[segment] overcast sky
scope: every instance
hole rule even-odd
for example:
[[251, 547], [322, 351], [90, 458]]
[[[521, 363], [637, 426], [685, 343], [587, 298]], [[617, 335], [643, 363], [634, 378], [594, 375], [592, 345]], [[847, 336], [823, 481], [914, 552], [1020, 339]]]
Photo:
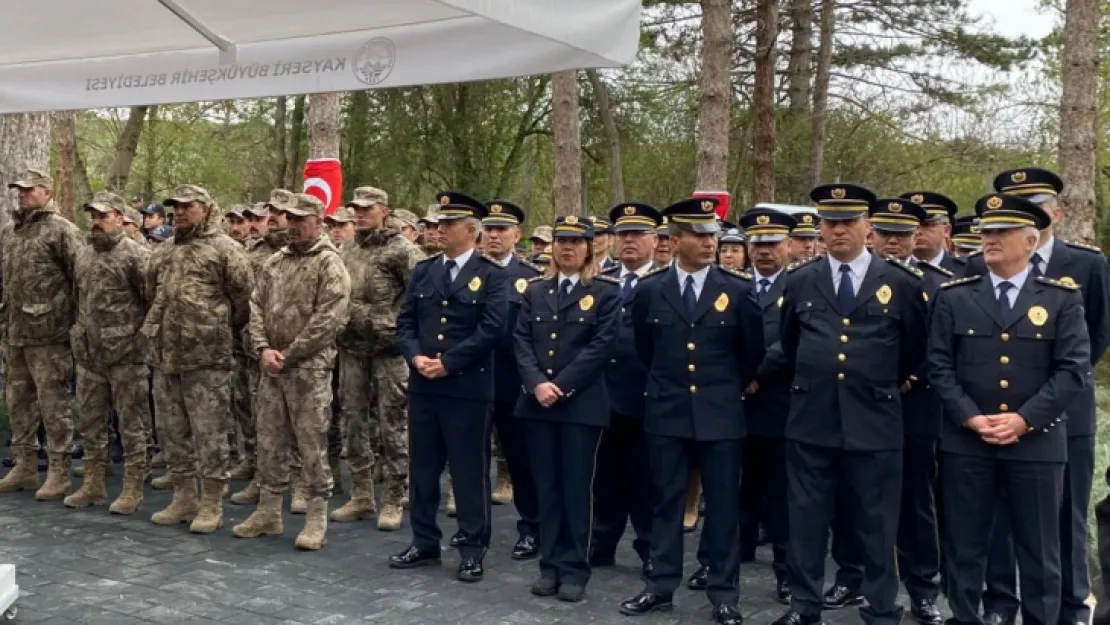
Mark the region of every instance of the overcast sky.
[[1038, 11], [1036, 0], [971, 0], [970, 5], [971, 12], [983, 15], [986, 23], [994, 25], [994, 29], [1001, 34], [1013, 36], [1018, 35], [1025, 35], [1033, 37], [1042, 37], [1050, 32], [1056, 20], [1056, 16], [1049, 12]]

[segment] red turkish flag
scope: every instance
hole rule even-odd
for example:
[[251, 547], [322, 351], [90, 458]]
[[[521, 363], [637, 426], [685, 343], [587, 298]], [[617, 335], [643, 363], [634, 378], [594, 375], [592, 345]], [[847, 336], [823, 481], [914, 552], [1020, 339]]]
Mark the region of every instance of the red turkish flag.
[[304, 183], [303, 192], [314, 196], [321, 200], [326, 206], [326, 214], [329, 215], [335, 212], [342, 202], [343, 177], [341, 163], [339, 159], [311, 159], [306, 162], [303, 175]]
[[721, 220], [727, 221], [730, 208], [730, 193], [726, 191], [695, 191], [693, 197], [697, 199], [708, 198], [713, 199], [717, 199], [719, 203], [714, 211]]

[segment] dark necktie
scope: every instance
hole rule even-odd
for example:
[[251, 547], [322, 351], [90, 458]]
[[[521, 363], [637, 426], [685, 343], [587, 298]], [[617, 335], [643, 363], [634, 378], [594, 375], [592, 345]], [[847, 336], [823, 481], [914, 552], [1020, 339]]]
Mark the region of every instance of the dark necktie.
[[453, 278], [451, 274], [453, 270], [458, 264], [453, 260], [447, 259], [444, 266], [445, 268], [444, 280], [445, 286], [449, 288], [452, 282], [453, 282]]
[[623, 300], [627, 300], [634, 286], [634, 282], [636, 278], [636, 272], [630, 272], [625, 275], [621, 291], [622, 297]]
[[760, 288], [759, 289], [759, 295], [764, 295], [768, 293], [771, 283], [769, 279], [765, 278], [761, 278], [758, 283]]
[[695, 292], [695, 282], [693, 276], [687, 275], [685, 282], [685, 286], [682, 294], [682, 298], [687, 314], [691, 319], [694, 316], [697, 304], [697, 296]]
[[560, 285], [558, 299], [558, 305], [561, 310], [566, 303], [573, 287], [573, 285], [570, 279], [563, 279]]
[[1012, 309], [1010, 298], [1008, 297], [1008, 293], [1014, 286], [1010, 281], [1004, 281], [998, 284], [999, 296], [999, 307], [1003, 323], [1007, 319]]
[[850, 273], [851, 269], [850, 266], [842, 264], [839, 268], [841, 275], [837, 292], [837, 303], [843, 314], [849, 314], [854, 308], [856, 299], [853, 285]]
[[1043, 260], [1039, 253], [1034, 253], [1030, 259], [1031, 267], [1031, 272], [1034, 277], [1039, 277], [1044, 276], [1040, 268], [1041, 264]]

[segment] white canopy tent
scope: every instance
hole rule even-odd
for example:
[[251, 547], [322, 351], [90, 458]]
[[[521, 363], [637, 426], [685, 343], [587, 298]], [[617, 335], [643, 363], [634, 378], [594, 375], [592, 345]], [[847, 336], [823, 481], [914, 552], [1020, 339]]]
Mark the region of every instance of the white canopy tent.
[[629, 65], [634, 60], [639, 38], [640, 0], [25, 0], [17, 10], [6, 11], [0, 26], [0, 113], [75, 109], [326, 92], [478, 80], [553, 72], [566, 69]]

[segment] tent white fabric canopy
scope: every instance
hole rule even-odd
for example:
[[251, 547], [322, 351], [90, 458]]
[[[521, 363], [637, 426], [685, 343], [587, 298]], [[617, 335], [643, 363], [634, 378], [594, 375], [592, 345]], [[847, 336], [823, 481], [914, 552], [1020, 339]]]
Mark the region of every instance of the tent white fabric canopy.
[[553, 72], [564, 69], [628, 65], [634, 60], [639, 38], [640, 0], [23, 0], [0, 21], [0, 113], [89, 108], [352, 90], [487, 79]]

